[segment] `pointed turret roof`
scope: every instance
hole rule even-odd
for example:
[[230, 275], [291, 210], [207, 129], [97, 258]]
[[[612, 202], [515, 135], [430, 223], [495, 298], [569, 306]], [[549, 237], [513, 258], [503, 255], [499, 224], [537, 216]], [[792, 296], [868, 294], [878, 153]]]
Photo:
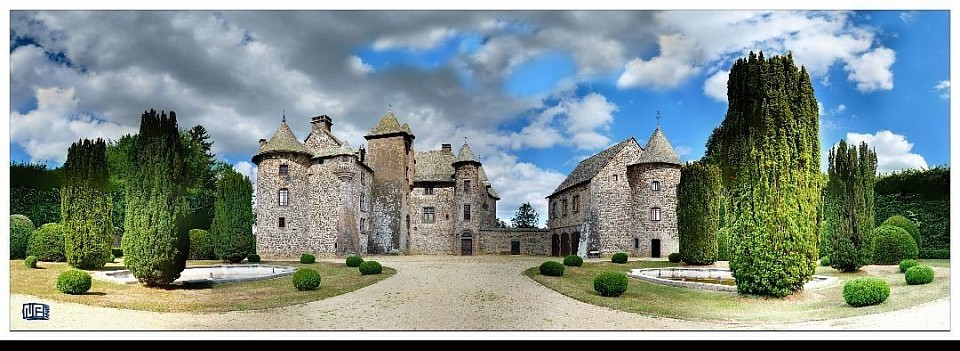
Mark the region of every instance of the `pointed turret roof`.
[[680, 161], [676, 153], [659, 126], [658, 126], [649, 140], [645, 149], [640, 154], [638, 158], [630, 164], [653, 163], [662, 163], [680, 165]]
[[413, 134], [407, 124], [401, 125], [392, 111], [387, 111], [375, 127], [370, 130], [369, 134], [365, 136], [368, 139], [374, 138], [378, 136], [382, 136], [399, 133], [404, 134], [412, 138]]
[[401, 128], [401, 130], [407, 133], [412, 135], [413, 134], [408, 124], [406, 123], [404, 123]]
[[254, 163], [258, 162], [259, 156], [271, 153], [301, 153], [309, 155], [313, 153], [307, 149], [305, 145], [301, 143], [284, 120], [280, 124], [277, 130], [272, 137], [254, 156]]
[[464, 162], [470, 162], [479, 163], [479, 162], [467, 143], [464, 143], [460, 150], [457, 158], [453, 164]]
[[478, 178], [482, 184], [486, 185], [490, 185], [489, 179], [488, 178], [485, 172], [483, 167], [481, 166], [482, 167], [478, 167]]

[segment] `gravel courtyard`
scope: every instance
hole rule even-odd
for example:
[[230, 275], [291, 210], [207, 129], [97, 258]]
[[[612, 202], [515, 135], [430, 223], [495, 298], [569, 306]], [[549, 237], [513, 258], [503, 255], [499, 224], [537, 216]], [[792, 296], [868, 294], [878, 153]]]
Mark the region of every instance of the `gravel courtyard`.
[[[553, 291], [522, 275], [522, 271], [543, 262], [543, 257], [480, 256], [472, 257], [444, 256], [384, 256], [375, 258], [383, 264], [397, 269], [397, 274], [378, 283], [344, 295], [299, 305], [261, 310], [218, 313], [164, 313], [106, 308], [43, 300], [24, 295], [10, 295], [11, 330], [335, 330], [448, 330], [471, 331], [612, 330], [727, 330], [736, 329], [811, 330], [950, 330], [950, 299], [942, 299], [909, 309], [879, 314], [823, 321], [769, 325], [686, 321], [645, 316], [582, 303]], [[50, 321], [23, 321], [20, 316], [21, 305], [28, 302], [42, 302], [50, 305]]]

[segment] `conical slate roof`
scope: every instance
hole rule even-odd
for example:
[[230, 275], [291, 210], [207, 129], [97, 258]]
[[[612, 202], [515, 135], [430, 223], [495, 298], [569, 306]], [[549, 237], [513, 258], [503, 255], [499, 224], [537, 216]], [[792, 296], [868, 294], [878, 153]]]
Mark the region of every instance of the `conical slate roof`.
[[464, 143], [460, 150], [457, 158], [453, 163], [468, 162], [472, 162], [479, 163], [479, 162], [470, 148], [468, 144]]
[[404, 123], [401, 128], [401, 130], [407, 133], [412, 135], [413, 134], [408, 124], [406, 123]]
[[680, 165], [680, 161], [676, 153], [660, 128], [658, 126], [657, 128], [649, 140], [646, 148], [642, 151], [637, 159], [631, 164], [652, 163], [662, 163]]
[[481, 166], [482, 167], [478, 167], [478, 178], [482, 184], [486, 185], [490, 185], [489, 179], [488, 178], [485, 172], [483, 167]]
[[[377, 125], [370, 130], [369, 136], [381, 135], [401, 132], [405, 132], [402, 128], [393, 112], [389, 110], [381, 119]], [[409, 130], [409, 127], [406, 128]]]
[[282, 121], [278, 129], [271, 138], [254, 156], [255, 159], [262, 155], [270, 153], [288, 152], [291, 153], [302, 153], [312, 155], [312, 152], [309, 151], [304, 144], [299, 141], [285, 121]]

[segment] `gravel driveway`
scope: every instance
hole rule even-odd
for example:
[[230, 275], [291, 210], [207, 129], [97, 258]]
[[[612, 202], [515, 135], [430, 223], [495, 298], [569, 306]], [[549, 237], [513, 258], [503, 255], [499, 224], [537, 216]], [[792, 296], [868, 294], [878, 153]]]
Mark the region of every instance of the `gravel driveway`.
[[[37, 329], [42, 330], [382, 330], [538, 331], [545, 330], [715, 330], [748, 329], [806, 330], [902, 330], [906, 328], [926, 330], [950, 330], [950, 300], [942, 299], [909, 309], [879, 314], [823, 321], [770, 325], [686, 321], [645, 316], [587, 304], [561, 295], [522, 275], [522, 271], [543, 262], [543, 257], [480, 256], [472, 257], [442, 256], [385, 256], [375, 258], [383, 264], [398, 269], [396, 275], [375, 284], [350, 293], [323, 300], [292, 306], [260, 310], [219, 313], [164, 313], [96, 307], [77, 304], [43, 300], [24, 295], [11, 295], [11, 330]], [[25, 321], [20, 318], [20, 307], [27, 302], [43, 302], [50, 305], [51, 320], [46, 321]]]

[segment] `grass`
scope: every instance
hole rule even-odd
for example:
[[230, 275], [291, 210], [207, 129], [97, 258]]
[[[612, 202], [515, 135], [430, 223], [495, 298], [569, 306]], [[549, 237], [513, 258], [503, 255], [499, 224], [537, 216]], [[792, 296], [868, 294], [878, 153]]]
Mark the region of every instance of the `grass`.
[[[11, 279], [10, 292], [14, 294], [25, 294], [57, 301], [71, 302], [95, 306], [163, 312], [216, 312], [261, 309], [299, 304], [324, 299], [354, 291], [394, 275], [397, 270], [383, 266], [383, 273], [376, 275], [361, 275], [357, 268], [348, 267], [343, 263], [318, 262], [310, 264], [284, 261], [262, 261], [258, 263], [314, 268], [322, 277], [320, 288], [312, 291], [299, 291], [292, 285], [292, 275], [266, 280], [218, 284], [204, 287], [186, 287], [177, 285], [166, 288], [149, 288], [139, 284], [120, 284], [94, 279], [91, 289], [84, 295], [68, 295], [60, 293], [56, 288], [56, 279], [59, 274], [71, 268], [67, 263], [38, 262], [39, 270], [25, 267], [22, 260], [10, 260]], [[188, 261], [188, 267], [215, 264], [220, 261]], [[124, 269], [121, 263], [110, 263], [101, 270], [115, 270]]]
[[[625, 264], [615, 264], [608, 262], [585, 262], [582, 267], [567, 267], [562, 277], [540, 276], [537, 266], [527, 269], [524, 274], [547, 287], [572, 298], [592, 304], [640, 314], [689, 320], [758, 323], [774, 322], [779, 323], [832, 319], [885, 312], [906, 308], [950, 296], [950, 277], [941, 270], [937, 270], [937, 275], [931, 284], [908, 286], [897, 266], [871, 266], [866, 270], [850, 273], [841, 273], [829, 267], [818, 267], [815, 274], [839, 277], [839, 281], [831, 287], [800, 292], [781, 299], [667, 286], [630, 278], [627, 291], [619, 297], [602, 297], [593, 290], [593, 278], [603, 270], [626, 271], [630, 269], [675, 266], [679, 264], [659, 261], [632, 261]], [[890, 298], [878, 305], [856, 308], [846, 304], [842, 296], [843, 284], [848, 280], [867, 276], [876, 276], [887, 281], [891, 289]], [[949, 260], [924, 260], [920, 264], [949, 269]]]

